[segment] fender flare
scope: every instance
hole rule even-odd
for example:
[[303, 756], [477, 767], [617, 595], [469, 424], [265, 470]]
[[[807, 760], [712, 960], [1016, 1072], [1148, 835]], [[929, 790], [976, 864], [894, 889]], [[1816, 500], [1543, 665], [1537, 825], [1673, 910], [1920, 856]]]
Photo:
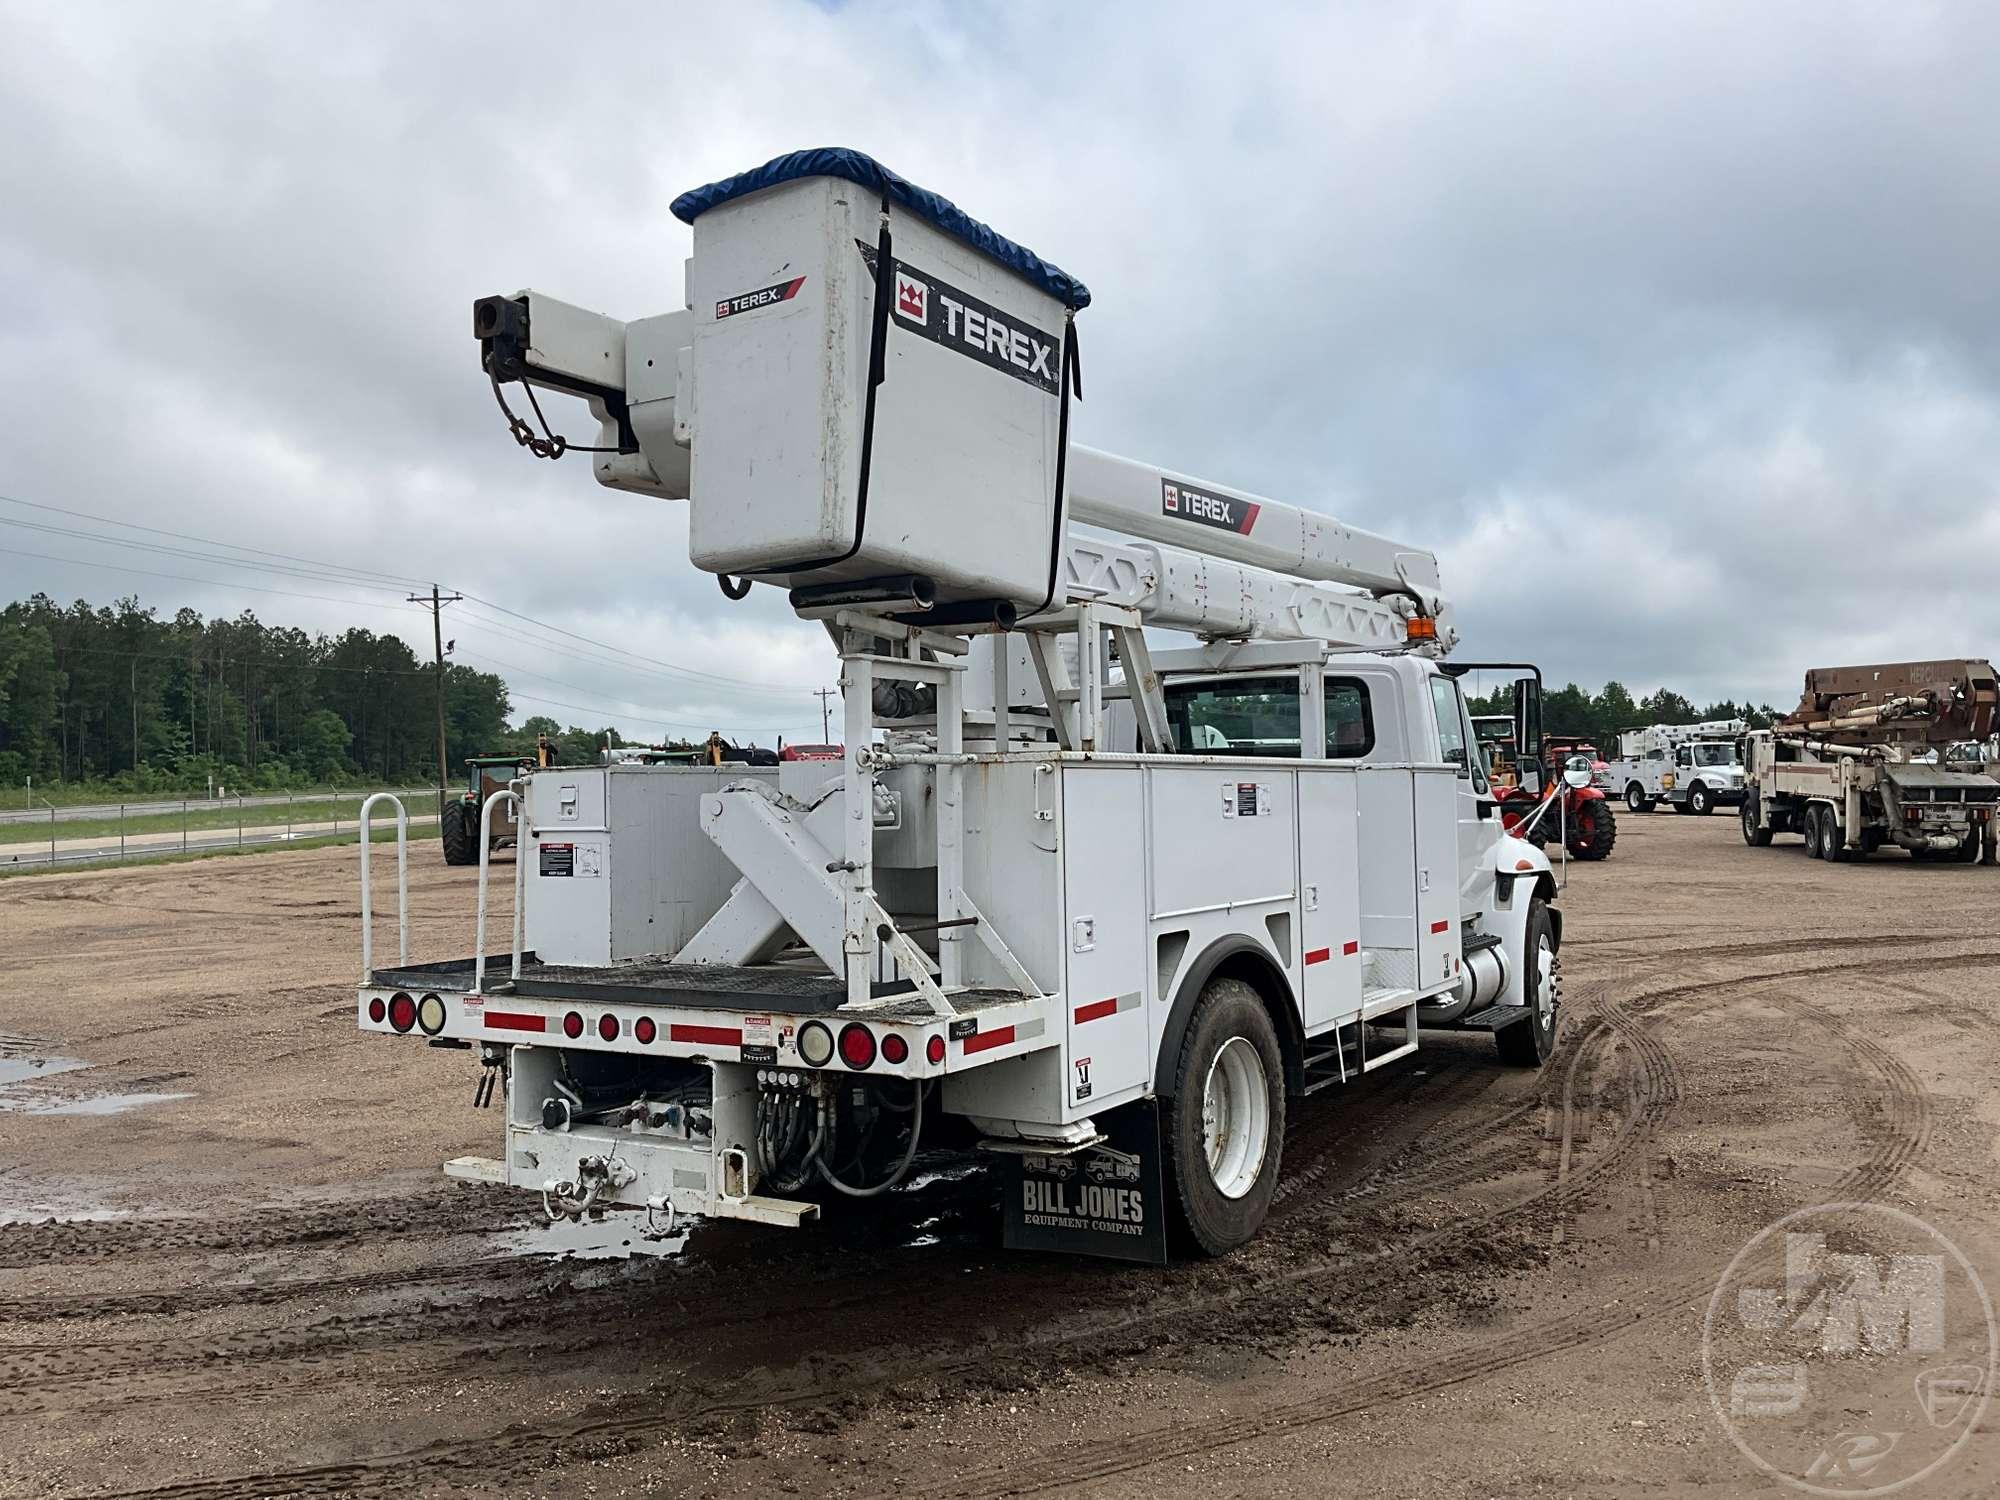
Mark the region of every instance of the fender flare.
[[1241, 978], [1259, 993], [1271, 1015], [1284, 1059], [1287, 1093], [1301, 1093], [1304, 1079], [1304, 1041], [1302, 1015], [1293, 987], [1271, 951], [1242, 933], [1219, 937], [1184, 966], [1162, 1033], [1155, 1067], [1154, 1094], [1160, 1098], [1174, 1098], [1174, 1068], [1190, 1017], [1206, 985], [1218, 975]]

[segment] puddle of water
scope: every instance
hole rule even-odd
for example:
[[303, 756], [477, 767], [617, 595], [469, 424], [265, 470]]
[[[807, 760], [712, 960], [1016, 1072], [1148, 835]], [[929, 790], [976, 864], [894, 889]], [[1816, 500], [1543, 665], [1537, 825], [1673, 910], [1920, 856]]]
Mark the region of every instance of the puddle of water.
[[0, 1055], [0, 1087], [31, 1081], [89, 1067], [89, 1063], [80, 1059], [56, 1056], [36, 1056]]
[[685, 1215], [677, 1221], [672, 1235], [659, 1240], [645, 1238], [643, 1214], [613, 1212], [598, 1220], [531, 1223], [493, 1237], [492, 1246], [503, 1254], [579, 1260], [610, 1260], [634, 1258], [669, 1258], [680, 1254], [698, 1221]]
[[121, 1094], [102, 1094], [67, 1100], [58, 1103], [30, 1105], [26, 1110], [31, 1113], [49, 1115], [109, 1116], [124, 1113], [144, 1106], [194, 1097], [191, 1093], [157, 1093], [136, 1092]]

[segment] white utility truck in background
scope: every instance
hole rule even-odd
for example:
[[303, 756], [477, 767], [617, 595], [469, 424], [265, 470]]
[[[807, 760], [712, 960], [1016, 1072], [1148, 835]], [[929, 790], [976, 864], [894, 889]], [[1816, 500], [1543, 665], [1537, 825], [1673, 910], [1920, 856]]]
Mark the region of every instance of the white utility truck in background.
[[1605, 767], [1611, 796], [1622, 796], [1632, 813], [1645, 813], [1660, 801], [1672, 805], [1677, 812], [1707, 815], [1717, 806], [1737, 806], [1745, 799], [1740, 740], [1749, 727], [1742, 718], [1685, 724], [1660, 724], [1619, 732], [1616, 755]]
[[[525, 291], [475, 304], [484, 369], [519, 442], [545, 457], [567, 448], [540, 415], [549, 393], [583, 397], [600, 421], [590, 463], [606, 486], [690, 502], [689, 556], [739, 598], [755, 583], [785, 588], [798, 616], [823, 624], [841, 658], [844, 759], [769, 767], [622, 765], [528, 771], [513, 788], [521, 819], [512, 946], [487, 952], [487, 861], [481, 863], [474, 956], [437, 963], [374, 962], [364, 844], [362, 1029], [482, 1049], [482, 1096], [505, 1099], [500, 1154], [446, 1170], [539, 1193], [552, 1218], [639, 1208], [655, 1230], [688, 1213], [797, 1226], [834, 1194], [868, 1198], [902, 1182], [920, 1150], [985, 1149], [1006, 1172], [1006, 1243], [1160, 1261], [1171, 1218], [1188, 1248], [1218, 1254], [1256, 1232], [1277, 1184], [1288, 1102], [1410, 1055], [1427, 1027], [1492, 1032], [1505, 1062], [1539, 1066], [1556, 1037], [1560, 924], [1548, 860], [1501, 829], [1448, 652], [1455, 636], [1433, 553], [1199, 478], [1070, 445], [1081, 283], [863, 156], [801, 152], [675, 201], [694, 231], [685, 309], [626, 323]], [[1531, 762], [1540, 746], [1536, 678], [1517, 683], [1515, 740]], [[508, 387], [527, 397], [540, 430], [512, 414]]]
[[1741, 813], [1744, 842], [1766, 848], [1778, 832], [1802, 834], [1808, 856], [1838, 862], [1869, 855], [1887, 844], [1903, 848], [1915, 859], [1978, 862], [1983, 848], [1992, 864], [2000, 786], [1979, 755], [1954, 760], [1953, 748], [1990, 739], [2000, 718], [2000, 681], [1989, 661], [1960, 659], [1809, 670], [1800, 706], [1771, 729], [1746, 736], [1747, 794]]

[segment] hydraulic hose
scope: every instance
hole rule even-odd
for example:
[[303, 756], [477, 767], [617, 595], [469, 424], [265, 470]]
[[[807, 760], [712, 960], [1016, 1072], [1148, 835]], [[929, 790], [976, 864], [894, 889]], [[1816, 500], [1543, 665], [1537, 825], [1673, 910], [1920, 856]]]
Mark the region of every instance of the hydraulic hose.
[[860, 1188], [849, 1185], [836, 1176], [823, 1160], [816, 1160], [815, 1164], [822, 1178], [836, 1190], [850, 1197], [868, 1198], [880, 1195], [898, 1184], [907, 1173], [915, 1157], [921, 1131], [922, 1119], [923, 1080], [913, 1080], [913, 1098], [908, 1145], [901, 1161], [887, 1179], [873, 1186]]

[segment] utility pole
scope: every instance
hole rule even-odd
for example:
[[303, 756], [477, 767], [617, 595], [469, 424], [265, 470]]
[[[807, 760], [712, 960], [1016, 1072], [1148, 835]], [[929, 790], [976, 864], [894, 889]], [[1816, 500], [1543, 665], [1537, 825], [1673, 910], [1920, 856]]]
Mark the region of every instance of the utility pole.
[[140, 761], [139, 738], [139, 718], [136, 681], [136, 663], [137, 659], [136, 652], [130, 663], [130, 691], [133, 755], [133, 767], [136, 774]]
[[427, 607], [433, 613], [435, 663], [436, 669], [436, 707], [438, 774], [438, 809], [441, 828], [444, 803], [448, 781], [445, 709], [445, 669], [441, 619], [442, 608], [447, 604], [462, 601], [462, 594], [442, 596], [438, 585], [434, 583], [428, 597], [421, 595], [408, 596], [409, 601]]
[[817, 691], [815, 695], [821, 700], [822, 716], [822, 743], [830, 743], [830, 713], [829, 700], [837, 691], [833, 689], [822, 689]]

